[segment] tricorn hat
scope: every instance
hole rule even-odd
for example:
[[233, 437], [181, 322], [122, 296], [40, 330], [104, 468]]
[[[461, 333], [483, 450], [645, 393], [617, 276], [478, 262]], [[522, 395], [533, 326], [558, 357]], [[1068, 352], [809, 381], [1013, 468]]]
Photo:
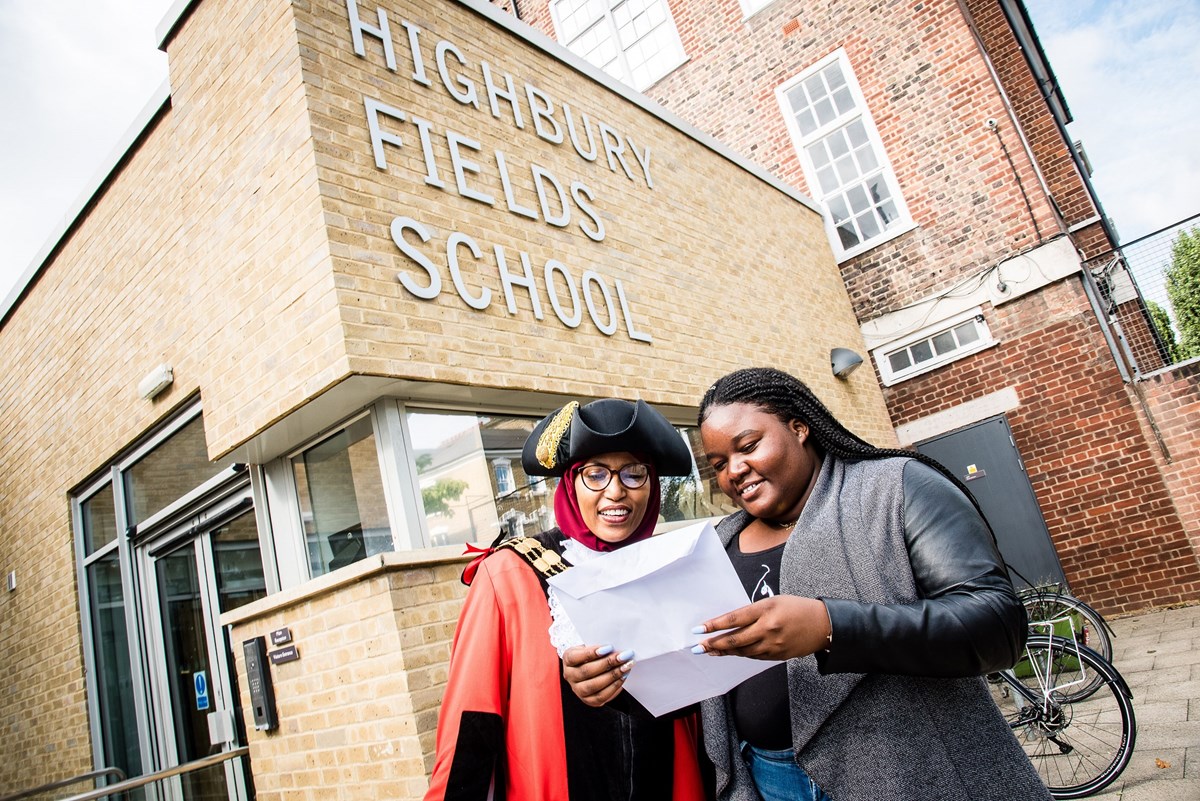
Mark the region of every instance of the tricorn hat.
[[658, 475], [689, 475], [692, 469], [692, 459], [690, 451], [677, 430], [658, 412], [641, 399], [635, 402], [609, 398], [594, 401], [582, 406], [574, 400], [539, 421], [526, 441], [522, 454], [522, 465], [527, 476], [562, 476], [570, 465], [599, 454], [625, 451], [638, 454], [652, 462]]

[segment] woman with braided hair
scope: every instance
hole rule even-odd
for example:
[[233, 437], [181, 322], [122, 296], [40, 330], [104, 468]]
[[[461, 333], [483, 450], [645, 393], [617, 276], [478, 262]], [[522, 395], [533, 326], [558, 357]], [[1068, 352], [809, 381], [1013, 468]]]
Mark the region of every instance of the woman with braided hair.
[[[455, 633], [445, 695], [439, 713], [435, 764], [425, 801], [707, 801], [711, 798], [711, 772], [700, 751], [698, 713], [694, 707], [668, 718], [654, 718], [629, 696], [604, 709], [582, 704], [563, 683], [558, 653], [580, 641], [567, 616], [557, 614], [546, 579], [579, 563], [650, 537], [658, 520], [661, 475], [690, 475], [692, 454], [672, 425], [647, 403], [612, 399], [569, 403], [544, 418], [534, 428], [523, 448], [522, 465], [527, 475], [559, 478], [554, 499], [556, 527], [542, 534], [497, 542], [464, 569], [463, 581], [470, 586]], [[618, 673], [625, 675], [635, 655], [608, 647]]]
[[[846, 429], [800, 380], [776, 369], [752, 368], [725, 375], [706, 392], [698, 411], [703, 446], [722, 490], [740, 507], [716, 528], [753, 603], [698, 625], [696, 633], [712, 633], [695, 650], [714, 656], [731, 655], [783, 661], [724, 695], [702, 703], [704, 742], [715, 768], [718, 798], [739, 801], [806, 799], [841, 801], [1044, 801], [1051, 797], [997, 709], [981, 676], [1012, 665], [1019, 657], [1026, 633], [1026, 615], [1012, 588], [989, 527], [965, 489], [937, 463], [915, 452], [875, 448]], [[620, 691], [612, 659], [591, 652], [566, 661], [565, 676], [584, 703], [602, 704]]]

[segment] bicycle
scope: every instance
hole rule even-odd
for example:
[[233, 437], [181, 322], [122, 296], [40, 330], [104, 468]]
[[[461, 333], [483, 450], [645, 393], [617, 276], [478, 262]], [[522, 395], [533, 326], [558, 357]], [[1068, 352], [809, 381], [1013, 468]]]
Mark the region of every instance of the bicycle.
[[[1026, 607], [1030, 627], [1047, 627], [1046, 633], [1064, 637], [1087, 647], [1099, 654], [1104, 660], [1112, 664], [1112, 631], [1103, 617], [1089, 605], [1056, 587], [1036, 587], [1018, 593]], [[1064, 692], [1064, 700], [1071, 701], [1083, 700], [1099, 688], [1101, 681], [1099, 674], [1093, 673], [1069, 692]]]
[[1107, 661], [1111, 662], [1113, 652], [1112, 639], [1115, 635], [1103, 616], [1088, 604], [1072, 595], [1058, 584], [1048, 585], [1028, 586], [1017, 591], [1018, 597], [1026, 609], [1030, 624], [1057, 620], [1070, 622], [1069, 630], [1064, 622], [1054, 633], [1060, 636], [1072, 637], [1081, 644], [1097, 652]]
[[[1129, 686], [1111, 664], [1094, 651], [1071, 639], [1051, 635], [1030, 634], [1024, 656], [1014, 667], [988, 677], [993, 697], [1054, 799], [1076, 799], [1094, 794], [1115, 780], [1130, 762], [1136, 738], [1136, 723]], [[1079, 698], [1079, 687], [1092, 682], [1095, 676], [1094, 687], [1085, 697]]]

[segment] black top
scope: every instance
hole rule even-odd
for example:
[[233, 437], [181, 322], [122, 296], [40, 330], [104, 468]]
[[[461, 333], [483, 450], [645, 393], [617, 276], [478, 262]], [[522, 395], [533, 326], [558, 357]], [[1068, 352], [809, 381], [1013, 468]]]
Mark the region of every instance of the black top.
[[[823, 598], [832, 624], [834, 640], [830, 650], [814, 654], [821, 674], [845, 672], [952, 677], [977, 676], [1013, 665], [1020, 652], [1026, 632], [1025, 612], [1013, 591], [993, 537], [969, 498], [935, 469], [913, 460], [903, 470], [903, 528], [909, 559], [920, 597], [940, 604], [868, 604], [846, 599]], [[759, 674], [733, 691], [731, 698], [738, 737], [760, 748], [781, 749], [791, 743], [786, 672], [779, 666]], [[740, 554], [740, 532], [730, 540], [726, 550], [753, 601], [769, 596], [759, 584], [764, 575], [772, 577], [768, 592], [777, 593], [783, 546], [757, 554]], [[930, 660], [930, 640], [941, 643], [939, 659]], [[766, 556], [775, 553], [769, 574], [764, 568]], [[775, 675], [781, 676], [782, 692], [772, 682]], [[780, 732], [790, 732], [781, 747]], [[888, 648], [877, 647], [880, 642], [890, 643]]]
[[[783, 750], [791, 747], [792, 742], [788, 698], [786, 663], [772, 667], [746, 680], [732, 691], [731, 698], [734, 720], [740, 738], [753, 746], [770, 750]], [[757, 553], [745, 553], [740, 550], [740, 532], [728, 544], [727, 553], [752, 602], [771, 597], [779, 593], [779, 575], [785, 543]]]

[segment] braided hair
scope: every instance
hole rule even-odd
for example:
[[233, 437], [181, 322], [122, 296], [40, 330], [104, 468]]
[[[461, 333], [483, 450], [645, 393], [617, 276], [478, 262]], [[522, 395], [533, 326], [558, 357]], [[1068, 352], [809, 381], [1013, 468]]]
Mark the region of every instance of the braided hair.
[[946, 477], [968, 497], [983, 517], [982, 511], [963, 483], [940, 463], [925, 454], [905, 449], [876, 447], [854, 434], [836, 419], [805, 383], [789, 374], [774, 368], [747, 368], [732, 372], [719, 379], [706, 392], [699, 406], [698, 425], [702, 425], [714, 407], [743, 403], [756, 407], [773, 415], [785, 423], [798, 419], [806, 423], [820, 453], [851, 461], [897, 457], [912, 458], [930, 466]]

